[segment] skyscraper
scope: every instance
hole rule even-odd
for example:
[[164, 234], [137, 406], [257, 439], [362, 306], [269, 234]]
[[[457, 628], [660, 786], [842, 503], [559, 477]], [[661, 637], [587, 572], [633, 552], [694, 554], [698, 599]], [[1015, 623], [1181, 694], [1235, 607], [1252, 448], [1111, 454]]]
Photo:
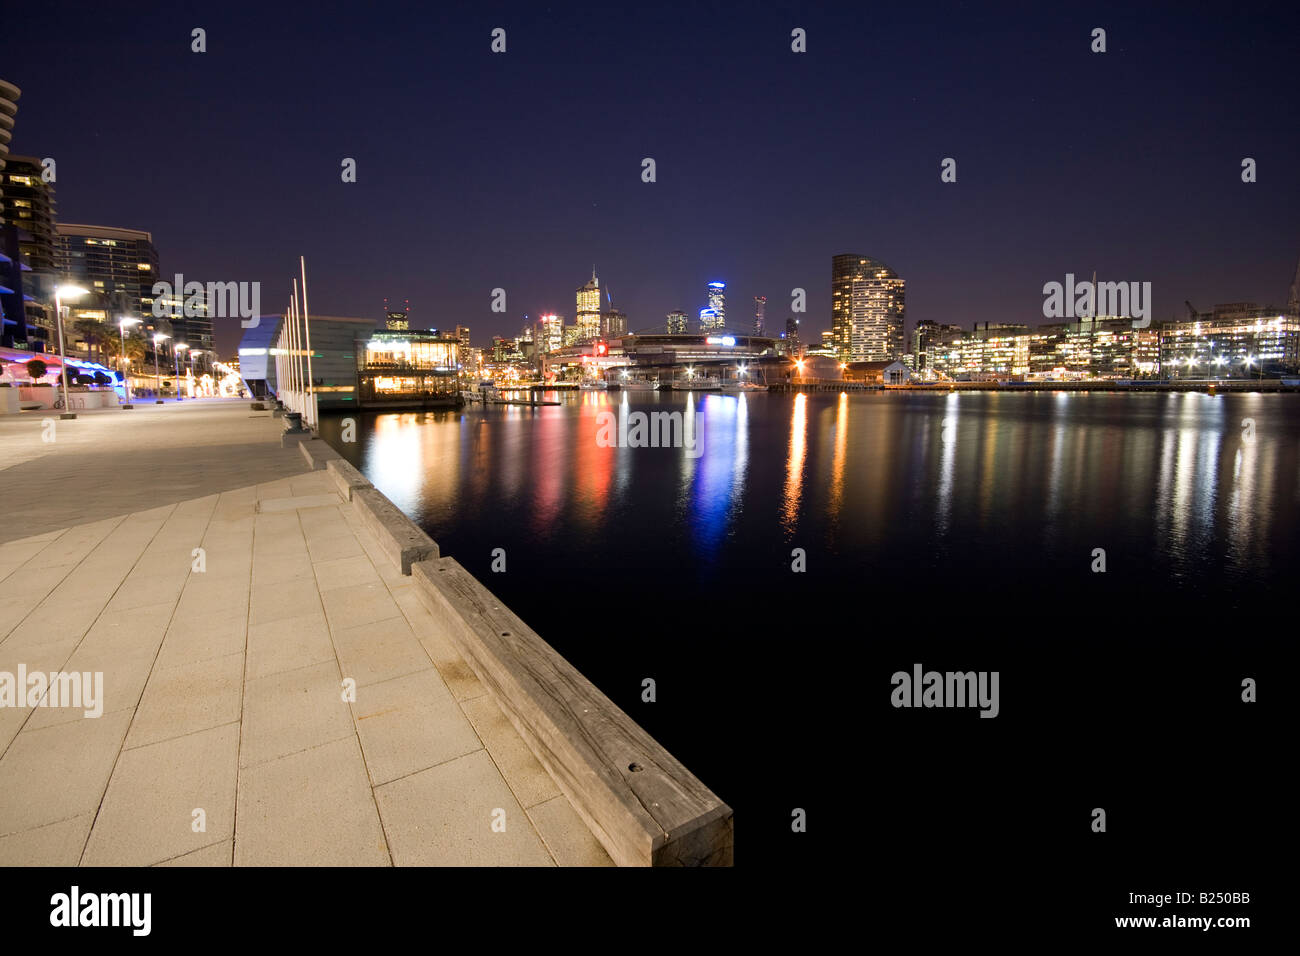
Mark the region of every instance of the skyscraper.
[[713, 313], [715, 323], [714, 328], [725, 328], [726, 324], [725, 297], [726, 283], [718, 281], [708, 283], [707, 291], [707, 309]]
[[687, 331], [687, 314], [681, 311], [673, 311], [667, 314], [666, 331], [670, 334], [685, 334]]
[[4, 294], [5, 341], [42, 342], [36, 349], [54, 341], [54, 290], [57, 283], [58, 266], [55, 233], [55, 186], [45, 181], [42, 162], [33, 156], [7, 155], [0, 171], [2, 214], [5, 234], [0, 251], [14, 261], [8, 264], [10, 282], [0, 282], [0, 286], [13, 291]]
[[799, 357], [803, 355], [803, 350], [801, 346], [799, 335], [799, 328], [800, 320], [792, 316], [785, 321], [785, 330], [786, 354], [793, 357]]
[[557, 352], [564, 346], [564, 326], [563, 317], [555, 314], [548, 314], [540, 317], [538, 324], [537, 347], [539, 352]]
[[590, 341], [599, 338], [601, 330], [601, 307], [599, 283], [593, 267], [592, 279], [576, 291], [576, 311], [575, 320], [577, 341]]
[[704, 332], [714, 331], [724, 328], [724, 324], [723, 317], [714, 309], [710, 308], [700, 309], [699, 316], [699, 331]]
[[832, 330], [837, 356], [842, 362], [871, 361], [895, 361], [904, 353], [905, 281], [881, 261], [854, 254], [832, 256]]
[[764, 332], [765, 318], [766, 296], [754, 296], [755, 310], [755, 317], [753, 334], [756, 336], [762, 336]]

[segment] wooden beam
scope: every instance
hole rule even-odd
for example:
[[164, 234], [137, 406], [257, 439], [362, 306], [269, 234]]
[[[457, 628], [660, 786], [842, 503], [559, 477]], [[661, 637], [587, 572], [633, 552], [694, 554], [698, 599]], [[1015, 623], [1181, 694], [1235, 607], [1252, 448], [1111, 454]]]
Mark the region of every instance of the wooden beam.
[[731, 866], [733, 861], [733, 811], [452, 558], [436, 558], [413, 563], [412, 574], [420, 600], [444, 629], [517, 730], [617, 865], [634, 866]]

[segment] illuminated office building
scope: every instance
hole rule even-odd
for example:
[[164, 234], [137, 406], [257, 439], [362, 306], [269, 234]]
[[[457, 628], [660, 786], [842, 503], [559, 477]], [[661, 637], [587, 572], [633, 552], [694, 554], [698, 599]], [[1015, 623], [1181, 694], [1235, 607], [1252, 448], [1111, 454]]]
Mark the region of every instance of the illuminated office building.
[[540, 316], [538, 323], [538, 350], [544, 353], [556, 352], [564, 347], [564, 324], [562, 316], [551, 314]]
[[593, 341], [599, 338], [601, 333], [601, 307], [599, 282], [593, 268], [592, 279], [576, 291], [576, 313], [575, 317], [576, 337], [575, 341]]
[[759, 337], [763, 336], [765, 325], [765, 310], [767, 301], [765, 296], [754, 296], [755, 310], [755, 316], [753, 334]]
[[667, 314], [666, 330], [668, 334], [686, 334], [688, 329], [688, 322], [686, 313], [679, 311], [674, 311]]
[[901, 358], [904, 352], [905, 281], [883, 262], [860, 255], [843, 254], [832, 257], [832, 332], [838, 357], [845, 362], [870, 361], [892, 361]]
[[725, 327], [723, 317], [717, 313], [717, 311], [711, 308], [706, 308], [699, 311], [699, 332], [720, 331]]
[[707, 283], [707, 310], [712, 313], [712, 321], [717, 323], [710, 328], [722, 329], [726, 327], [726, 318], [725, 297], [726, 283], [718, 281]]
[[1217, 304], [1212, 311], [1199, 313], [1193, 318], [1164, 323], [1159, 341], [1160, 363], [1167, 377], [1186, 378], [1228, 378], [1293, 373], [1300, 369], [1300, 317], [1276, 307], [1261, 307], [1252, 302]]

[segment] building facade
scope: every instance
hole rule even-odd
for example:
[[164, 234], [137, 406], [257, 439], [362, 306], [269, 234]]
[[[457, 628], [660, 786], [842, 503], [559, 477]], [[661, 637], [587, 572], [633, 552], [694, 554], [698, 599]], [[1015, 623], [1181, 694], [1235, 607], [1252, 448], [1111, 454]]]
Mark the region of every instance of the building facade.
[[599, 338], [601, 333], [601, 307], [599, 281], [593, 269], [592, 278], [576, 291], [576, 312], [575, 316], [576, 336], [575, 341], [593, 341]]
[[892, 361], [904, 355], [905, 281], [884, 263], [866, 256], [843, 254], [832, 257], [832, 331], [838, 357], [843, 361]]
[[79, 224], [60, 223], [56, 225], [58, 271], [63, 276], [107, 300], [116, 296], [123, 303], [124, 314], [132, 318], [145, 319], [153, 314], [154, 297], [153, 288], [155, 282], [160, 281], [158, 255], [149, 232], [113, 227]]

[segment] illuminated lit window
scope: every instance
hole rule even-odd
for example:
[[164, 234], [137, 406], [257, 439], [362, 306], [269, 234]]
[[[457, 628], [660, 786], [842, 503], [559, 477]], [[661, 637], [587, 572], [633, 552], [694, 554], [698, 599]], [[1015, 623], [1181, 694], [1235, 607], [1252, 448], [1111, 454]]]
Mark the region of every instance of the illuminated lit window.
[[143, 271], [150, 271], [152, 267], [150, 263], [138, 263], [137, 266], [138, 270]]

